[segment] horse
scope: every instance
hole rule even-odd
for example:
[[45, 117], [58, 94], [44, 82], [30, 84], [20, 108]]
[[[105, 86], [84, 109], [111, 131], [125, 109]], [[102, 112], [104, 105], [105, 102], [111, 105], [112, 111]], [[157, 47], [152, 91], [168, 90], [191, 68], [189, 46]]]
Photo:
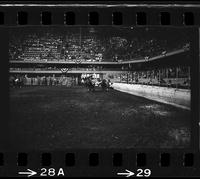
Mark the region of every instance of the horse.
[[93, 84], [91, 79], [89, 78], [87, 78], [85, 82], [85, 85], [88, 89], [88, 91], [95, 91], [95, 85]]
[[103, 79], [101, 83], [102, 90], [105, 91], [109, 89], [107, 88], [109, 88], [107, 83], [105, 79]]

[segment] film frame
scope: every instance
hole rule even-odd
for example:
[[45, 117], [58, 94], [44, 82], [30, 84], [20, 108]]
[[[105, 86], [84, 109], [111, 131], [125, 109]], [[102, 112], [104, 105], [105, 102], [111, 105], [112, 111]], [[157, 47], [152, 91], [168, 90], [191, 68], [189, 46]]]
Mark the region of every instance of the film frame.
[[[192, 48], [192, 57], [196, 60], [193, 66], [194, 70], [192, 76], [192, 94], [191, 98], [192, 118], [192, 144], [190, 148], [176, 149], [118, 149], [67, 149], [63, 151], [42, 151], [38, 152], [32, 151], [21, 151], [11, 152], [3, 149], [0, 155], [0, 176], [19, 176], [18, 172], [30, 169], [37, 172], [37, 177], [43, 167], [47, 169], [54, 168], [57, 175], [60, 168], [64, 168], [65, 177], [91, 177], [95, 176], [102, 177], [118, 177], [117, 173], [129, 170], [137, 174], [139, 169], [151, 169], [151, 176], [162, 176], [166, 177], [177, 176], [200, 176], [199, 129], [199, 84], [199, 76], [195, 74], [199, 74], [199, 41], [194, 34]], [[2, 42], [8, 42], [7, 28], [11, 28], [14, 26], [55, 26], [81, 26], [121, 26], [168, 27], [168, 26], [189, 28], [195, 34], [199, 36], [199, 26], [200, 20], [199, 7], [199, 3], [169, 4], [136, 4], [131, 3], [107, 4], [106, 2], [98, 3], [81, 3], [74, 4], [73, 2], [66, 4], [59, 3], [55, 5], [52, 1], [47, 3], [38, 2], [38, 4], [25, 4], [17, 3], [14, 5], [1, 3], [0, 8], [0, 12], [1, 36]], [[3, 84], [7, 84], [3, 88], [2, 99], [3, 103], [2, 114], [8, 115], [9, 104], [5, 104], [5, 101], [9, 101], [8, 96], [8, 80], [4, 79]], [[1, 52], [3, 59], [8, 59], [8, 46], [1, 42]], [[1, 72], [3, 76], [8, 73], [9, 63], [5, 62], [2, 66]], [[7, 128], [6, 121], [3, 121], [2, 130], [2, 137]], [[8, 146], [10, 142], [3, 138], [2, 142]], [[69, 21], [66, 20], [68, 15]]]

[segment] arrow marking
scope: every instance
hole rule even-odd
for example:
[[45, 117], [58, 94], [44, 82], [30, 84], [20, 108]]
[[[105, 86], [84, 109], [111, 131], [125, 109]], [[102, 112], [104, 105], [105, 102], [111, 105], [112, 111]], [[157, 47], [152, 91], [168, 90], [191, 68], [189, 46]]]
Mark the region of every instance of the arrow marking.
[[117, 175], [126, 175], [126, 177], [129, 177], [134, 175], [134, 173], [133, 172], [126, 169], [125, 171], [128, 173], [117, 173]]
[[32, 170], [28, 169], [27, 170], [29, 171], [22, 172], [18, 172], [18, 174], [25, 175], [27, 175], [27, 177], [30, 177], [37, 174], [38, 173]]

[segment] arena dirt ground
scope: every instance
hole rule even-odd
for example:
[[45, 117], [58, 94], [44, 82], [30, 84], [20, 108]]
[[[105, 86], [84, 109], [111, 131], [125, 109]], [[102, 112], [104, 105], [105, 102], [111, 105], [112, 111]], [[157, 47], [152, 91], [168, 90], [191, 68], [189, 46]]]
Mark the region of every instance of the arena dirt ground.
[[10, 118], [9, 123], [10, 143], [13, 149], [24, 150], [62, 150], [72, 148], [160, 148], [169, 148], [190, 147], [190, 111], [178, 108], [132, 95], [113, 90], [106, 92], [99, 90], [95, 92], [89, 92], [83, 87], [47, 87], [37, 86], [35, 87], [25, 87], [18, 89], [10, 89]]

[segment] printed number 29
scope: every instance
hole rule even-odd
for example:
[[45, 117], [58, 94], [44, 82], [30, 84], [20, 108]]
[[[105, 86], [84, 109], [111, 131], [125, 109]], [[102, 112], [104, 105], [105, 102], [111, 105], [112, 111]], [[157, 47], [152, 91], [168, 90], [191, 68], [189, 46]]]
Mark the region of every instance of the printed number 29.
[[137, 169], [137, 173], [138, 172], [136, 176], [139, 177], [149, 177], [151, 174], [151, 170], [149, 169], [143, 169], [145, 170], [141, 169]]

